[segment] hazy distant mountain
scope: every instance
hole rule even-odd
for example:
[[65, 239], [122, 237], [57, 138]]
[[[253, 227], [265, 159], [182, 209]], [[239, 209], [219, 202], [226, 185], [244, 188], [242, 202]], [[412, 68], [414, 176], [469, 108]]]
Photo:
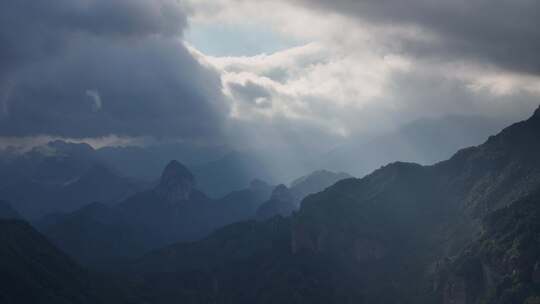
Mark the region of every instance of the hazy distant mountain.
[[307, 195], [319, 192], [332, 185], [341, 179], [351, 178], [351, 176], [345, 173], [336, 173], [325, 170], [320, 170], [312, 172], [311, 174], [299, 178], [290, 183], [290, 188], [284, 185], [280, 185], [275, 188], [270, 199], [260, 206], [257, 212], [257, 219], [266, 219], [276, 215], [287, 216], [299, 208], [301, 202]]
[[274, 180], [272, 176], [268, 174], [268, 171], [264, 163], [252, 155], [245, 153], [235, 152], [231, 152], [220, 159], [191, 167], [192, 170], [198, 181], [198, 188], [211, 197], [217, 198], [226, 195], [232, 191], [241, 190], [254, 179], [264, 180], [272, 183]]
[[141, 189], [144, 186], [132, 180], [118, 176], [109, 169], [99, 164], [97, 164], [89, 167], [78, 176], [74, 176], [73, 179], [62, 183], [50, 183], [32, 179], [22, 179], [6, 187], [0, 189], [0, 198], [8, 200], [27, 218], [31, 219], [35, 219], [50, 213], [61, 212], [65, 212], [75, 210], [91, 202], [98, 201], [106, 203], [114, 203], [119, 201]]
[[159, 143], [143, 146], [111, 147], [104, 147], [96, 150], [98, 157], [105, 163], [114, 168], [124, 176], [151, 181], [158, 179], [163, 169], [171, 159], [177, 159], [189, 166], [193, 166], [217, 160], [225, 156], [229, 151], [228, 147], [220, 146], [201, 146], [185, 143]]
[[265, 165], [252, 154], [233, 151], [223, 146], [211, 147], [200, 147], [193, 145], [178, 143], [160, 144], [139, 147], [105, 147], [97, 150], [97, 155], [106, 163], [115, 168], [126, 176], [152, 181], [158, 179], [164, 166], [172, 159], [178, 159], [192, 171], [197, 180], [197, 188], [212, 198], [219, 198], [233, 191], [241, 190], [255, 178], [272, 182], [272, 178], [268, 175]]
[[299, 178], [291, 182], [290, 187], [295, 200], [299, 202], [308, 195], [311, 194], [317, 193], [343, 179], [352, 178], [352, 176], [346, 173], [342, 172], [337, 173], [325, 170], [317, 170], [305, 176]]
[[0, 150], [0, 189], [25, 181], [49, 185], [61, 185], [69, 183], [78, 178], [92, 167], [97, 165], [108, 168], [117, 175], [140, 181], [151, 182], [159, 179], [162, 170], [171, 159], [179, 159], [193, 172], [198, 182], [198, 188], [213, 198], [219, 198], [233, 191], [241, 190], [255, 178], [272, 182], [272, 178], [267, 172], [266, 165], [251, 153], [236, 152], [222, 146], [211, 146], [207, 147], [180, 143], [158, 144], [143, 146], [113, 147], [105, 147], [98, 149], [94, 149], [87, 144], [70, 143], [58, 140], [34, 148], [28, 152], [22, 154], [11, 150]]
[[262, 204], [257, 210], [256, 217], [261, 220], [267, 219], [277, 215], [281, 215], [286, 216], [290, 215], [293, 211], [297, 209], [297, 204], [292, 192], [286, 185], [280, 184], [273, 191], [269, 200]]
[[357, 176], [363, 176], [384, 165], [394, 161], [413, 162], [427, 165], [435, 163], [451, 157], [457, 150], [482, 143], [491, 135], [505, 127], [505, 123], [499, 119], [493, 119], [475, 116], [447, 116], [447, 117], [417, 120], [403, 126], [396, 131], [369, 139], [359, 138], [352, 138], [328, 153], [322, 156], [318, 162], [320, 166], [334, 170], [346, 171]]
[[23, 154], [15, 152], [4, 151], [0, 158], [0, 188], [8, 186], [23, 180], [30, 180], [37, 183], [41, 183], [51, 185], [65, 184], [75, 179], [97, 162], [93, 149], [88, 144], [74, 144], [61, 141], [52, 141], [45, 145], [37, 147]]
[[63, 249], [83, 262], [95, 262], [101, 260], [126, 257], [132, 257], [154, 248], [178, 241], [194, 240], [206, 236], [214, 229], [236, 221], [252, 218], [259, 205], [270, 196], [271, 187], [260, 181], [253, 181], [249, 188], [231, 193], [220, 199], [211, 199], [197, 189], [195, 177], [185, 166], [176, 161], [171, 161], [164, 170], [159, 183], [152, 189], [135, 194], [113, 206], [94, 203], [72, 213], [55, 215], [43, 219], [40, 226], [44, 233]]
[[94, 149], [86, 144], [76, 144], [59, 141], [53, 141], [45, 145], [37, 147], [26, 153], [13, 153], [0, 159], [0, 199], [8, 200], [25, 218], [33, 220], [49, 213], [71, 211], [91, 202], [98, 201], [106, 203], [116, 202], [142, 189], [143, 184], [119, 175], [101, 161], [97, 156]]
[[[462, 150], [446, 161], [430, 166], [399, 162], [388, 165], [361, 179], [345, 179], [317, 194], [308, 196], [302, 203], [300, 210], [289, 219], [247, 223], [227, 226], [203, 241], [177, 245], [152, 253], [133, 265], [139, 273], [153, 274], [141, 282], [149, 296], [167, 295], [178, 301], [208, 296], [207, 300], [219, 303], [389, 303], [485, 303], [491, 299], [496, 303], [534, 303], [539, 295], [536, 280], [538, 237], [535, 223], [540, 207], [536, 196], [525, 198], [540, 188], [540, 108], [530, 119], [510, 126], [480, 146]], [[190, 276], [198, 277], [198, 284], [187, 283]], [[231, 278], [253, 278], [237, 283]], [[156, 286], [155, 281], [166, 282]]]

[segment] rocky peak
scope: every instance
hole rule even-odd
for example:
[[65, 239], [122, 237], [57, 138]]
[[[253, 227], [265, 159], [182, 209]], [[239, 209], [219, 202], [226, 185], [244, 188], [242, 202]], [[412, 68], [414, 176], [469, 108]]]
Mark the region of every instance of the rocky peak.
[[191, 172], [184, 166], [174, 159], [167, 165], [162, 174], [159, 185], [155, 189], [159, 195], [165, 197], [167, 201], [174, 201], [187, 200], [189, 199], [195, 185], [195, 179]]
[[281, 201], [284, 202], [290, 202], [294, 201], [294, 198], [290, 190], [286, 185], [280, 184], [281, 185], [276, 186], [271, 195], [271, 200]]

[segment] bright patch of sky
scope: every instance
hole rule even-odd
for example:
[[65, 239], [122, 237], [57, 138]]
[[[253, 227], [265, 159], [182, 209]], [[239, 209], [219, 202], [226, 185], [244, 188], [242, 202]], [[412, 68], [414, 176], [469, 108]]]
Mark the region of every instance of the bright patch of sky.
[[219, 23], [206, 24], [192, 24], [189, 29], [185, 34], [185, 40], [203, 53], [213, 56], [252, 56], [260, 54], [269, 54], [296, 46], [303, 44], [303, 42], [291, 37], [287, 37], [268, 28], [251, 24], [247, 25]]

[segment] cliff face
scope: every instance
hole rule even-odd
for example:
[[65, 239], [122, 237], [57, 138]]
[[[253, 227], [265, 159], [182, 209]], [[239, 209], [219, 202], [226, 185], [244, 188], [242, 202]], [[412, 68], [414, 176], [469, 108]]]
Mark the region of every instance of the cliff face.
[[[535, 159], [540, 153], [540, 126], [538, 112], [528, 120], [509, 127], [480, 146], [462, 150], [448, 160], [432, 166], [396, 162], [386, 166], [361, 179], [347, 179], [303, 200], [299, 211], [286, 218], [276, 217], [266, 221], [241, 223], [225, 227], [204, 240], [187, 244], [179, 244], [145, 257], [135, 265], [136, 271], [144, 273], [160, 269], [156, 277], [145, 275], [150, 283], [172, 277], [178, 280], [163, 288], [167, 292], [179, 292], [178, 286], [185, 287], [175, 300], [193, 300], [191, 296], [206, 297], [207, 303], [368, 303], [383, 304], [404, 303], [425, 304], [538, 303], [540, 282], [540, 196], [534, 191], [540, 191], [540, 163]], [[243, 278], [242, 282], [234, 282], [235, 278]], [[274, 198], [287, 197], [275, 194]]]
[[189, 170], [177, 161], [171, 161], [166, 167], [163, 172], [159, 183], [155, 190], [157, 194], [163, 197], [167, 202], [175, 202], [188, 200], [195, 186], [195, 178]]
[[484, 219], [482, 236], [470, 245], [461, 253], [450, 260], [437, 272], [438, 286], [436, 290], [442, 297], [447, 304], [456, 295], [447, 291], [458, 289], [460, 302], [465, 304], [492, 303], [508, 304], [513, 303], [536, 303], [540, 296], [540, 191], [535, 193], [491, 214]]
[[487, 142], [477, 147], [462, 150], [447, 161], [439, 163], [432, 168], [445, 178], [441, 181], [448, 183], [449, 193], [454, 196], [453, 200], [459, 201], [462, 207], [475, 218], [480, 218], [495, 210], [503, 207], [529, 194], [540, 185], [540, 160], [537, 156], [540, 149], [540, 118], [539, 109], [527, 120], [516, 123], [506, 128], [498, 134], [489, 138]]
[[[477, 239], [482, 231], [481, 220], [488, 215], [528, 195], [540, 186], [540, 118], [537, 111], [529, 120], [512, 125], [480, 146], [462, 150], [449, 160], [430, 166], [401, 163], [390, 164], [361, 179], [350, 179], [342, 181], [318, 194], [310, 196], [303, 201], [301, 209], [294, 218], [291, 244], [293, 252], [310, 252], [326, 254], [355, 262], [357, 269], [368, 282], [378, 277], [391, 276], [393, 282], [381, 292], [382, 282], [364, 286], [366, 298], [375, 300], [389, 290], [393, 290], [403, 298], [417, 302], [428, 301], [436, 296], [423, 291], [430, 286], [430, 274], [438, 261], [462, 253], [466, 246]], [[470, 303], [472, 285], [468, 280], [481, 280], [471, 275], [463, 277], [452, 275], [444, 286], [445, 300], [449, 303]], [[500, 271], [485, 263], [474, 266], [482, 270], [486, 282], [493, 282]], [[534, 265], [534, 261], [525, 261], [527, 265]], [[410, 277], [422, 278], [411, 282]], [[376, 263], [381, 267], [370, 267]]]

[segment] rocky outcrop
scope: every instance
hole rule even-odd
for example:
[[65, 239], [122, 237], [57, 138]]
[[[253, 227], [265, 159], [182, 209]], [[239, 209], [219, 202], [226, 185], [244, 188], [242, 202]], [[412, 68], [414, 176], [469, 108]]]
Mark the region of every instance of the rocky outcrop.
[[184, 201], [189, 199], [195, 185], [195, 179], [192, 173], [184, 166], [177, 161], [173, 160], [167, 165], [162, 174], [159, 185], [155, 189], [156, 193], [167, 201], [170, 202]]
[[[458, 303], [469, 304], [492, 303], [502, 304], [523, 303], [540, 295], [539, 275], [540, 253], [540, 192], [534, 192], [533, 194], [514, 203], [510, 206], [494, 212], [483, 220], [483, 235], [471, 244], [451, 261], [445, 268], [438, 272], [442, 279], [441, 287], [437, 292], [441, 294], [446, 303]], [[456, 302], [451, 302], [450, 299], [460, 299]]]

